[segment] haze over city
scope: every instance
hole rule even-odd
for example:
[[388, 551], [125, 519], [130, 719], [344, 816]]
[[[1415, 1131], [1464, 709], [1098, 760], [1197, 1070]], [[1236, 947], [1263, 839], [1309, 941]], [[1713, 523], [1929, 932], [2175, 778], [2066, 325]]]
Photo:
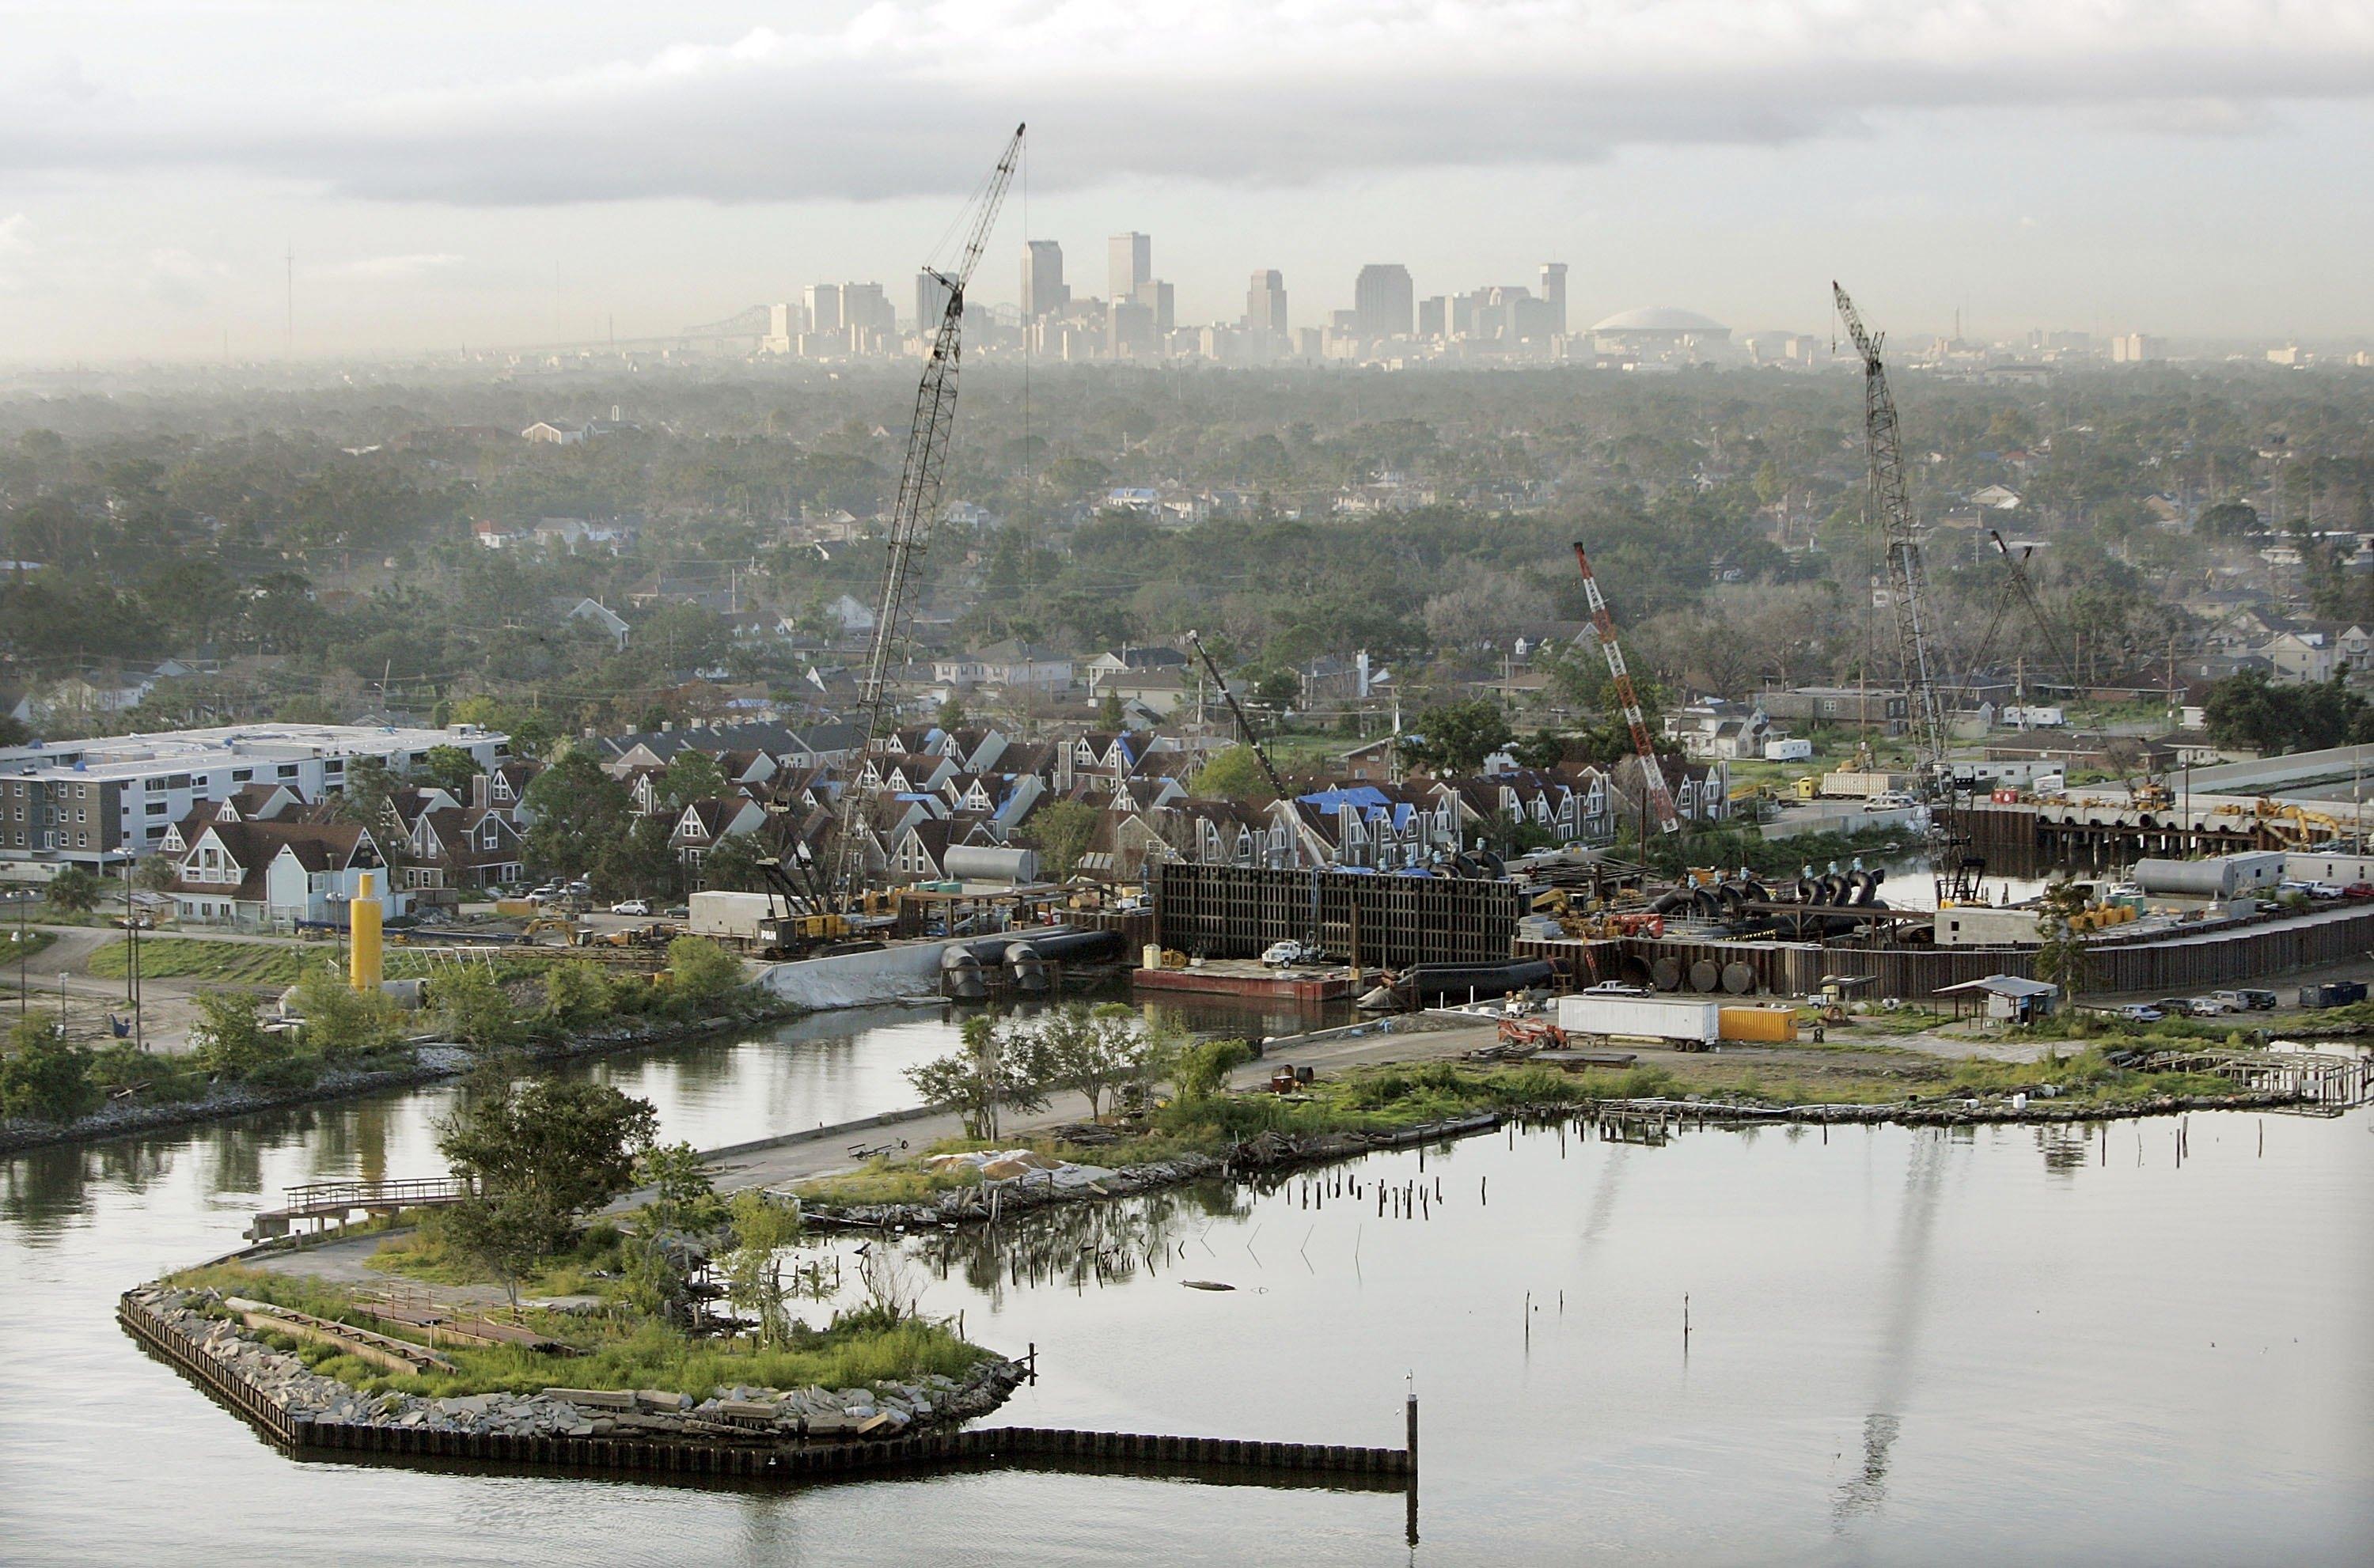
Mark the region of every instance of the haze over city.
[[901, 294], [1003, 128], [1032, 122], [1027, 166], [976, 298], [1012, 303], [1025, 233], [1088, 258], [1115, 231], [1150, 232], [1182, 323], [1237, 320], [1249, 272], [1279, 269], [1305, 323], [1349, 305], [1361, 264], [1406, 264], [1421, 297], [1530, 280], [1542, 260], [1565, 260], [1579, 321], [1651, 302], [1690, 307], [1737, 329], [1825, 330], [1828, 279], [1856, 276], [1898, 330], [1998, 336], [2040, 328], [2201, 338], [2348, 340], [2374, 331], [2360, 259], [2374, 249], [2374, 217], [2347, 193], [2374, 186], [2374, 16], [2358, 4], [1569, 4], [1216, 6], [581, 6], [563, 28], [536, 11], [444, 5], [194, 6], [134, 3], [0, 6], [0, 359], [21, 366], [134, 359], [359, 356], [670, 333], [831, 279], [876, 279]]

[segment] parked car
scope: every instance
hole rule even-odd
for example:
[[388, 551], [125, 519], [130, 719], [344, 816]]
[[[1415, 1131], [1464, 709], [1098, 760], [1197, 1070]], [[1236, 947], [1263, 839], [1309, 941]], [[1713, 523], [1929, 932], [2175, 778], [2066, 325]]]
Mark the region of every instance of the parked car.
[[2311, 897], [2322, 900], [2341, 900], [2346, 896], [2345, 889], [2340, 884], [2329, 882], [2318, 881], [2309, 884], [2309, 893]]
[[664, 913], [665, 918], [672, 920], [686, 921], [690, 919], [690, 910], [688, 905], [678, 905], [668, 907]]
[[2374, 900], [2374, 882], [2360, 881], [2347, 885], [2342, 889], [2342, 895], [2345, 898], [2352, 900]]
[[585, 896], [590, 895], [592, 891], [590, 882], [582, 878], [569, 882], [558, 890], [563, 895], [578, 896]]
[[609, 911], [613, 915], [622, 916], [647, 917], [652, 913], [648, 901], [639, 898], [619, 901], [612, 905]]
[[2235, 1004], [2214, 995], [2187, 998], [2186, 1009], [2188, 1016], [2198, 1017], [2222, 1016], [2239, 1011]]
[[1318, 961], [1322, 955], [1320, 951], [1299, 941], [1288, 939], [1273, 943], [1261, 954], [1261, 962], [1266, 966], [1284, 967]]
[[2274, 991], [2260, 989], [2238, 988], [2230, 989], [2220, 989], [2211, 993], [2212, 998], [2224, 1004], [2230, 1011], [2273, 1010], [2277, 1000]]
[[1618, 980], [1607, 980], [1584, 988], [1582, 995], [1644, 996], [1650, 994], [1647, 988]]
[[2122, 1021], [2146, 1024], [2159, 1022], [2165, 1016], [2159, 1009], [2148, 1004], [2132, 1003], [2121, 1006], [2118, 1011], [2118, 1017]]
[[2165, 1017], [2182, 1017], [2191, 1015], [2192, 1006], [2190, 999], [2180, 998], [2162, 998], [2150, 1004]]

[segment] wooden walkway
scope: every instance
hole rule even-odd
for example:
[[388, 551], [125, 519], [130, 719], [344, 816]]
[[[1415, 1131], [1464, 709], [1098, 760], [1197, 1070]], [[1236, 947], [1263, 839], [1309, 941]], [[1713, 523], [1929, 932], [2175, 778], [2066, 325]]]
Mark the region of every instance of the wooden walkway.
[[448, 1205], [473, 1195], [475, 1188], [466, 1177], [448, 1176], [382, 1181], [340, 1180], [312, 1183], [284, 1188], [282, 1208], [260, 1211], [244, 1234], [251, 1242], [288, 1235], [298, 1223], [311, 1220], [318, 1229], [343, 1224], [352, 1213], [392, 1214], [406, 1209]]

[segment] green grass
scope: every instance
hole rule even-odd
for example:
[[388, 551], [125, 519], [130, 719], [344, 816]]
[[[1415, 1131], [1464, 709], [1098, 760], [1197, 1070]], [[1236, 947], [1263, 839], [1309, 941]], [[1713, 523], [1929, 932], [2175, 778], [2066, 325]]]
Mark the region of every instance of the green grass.
[[[569, 1252], [549, 1258], [536, 1273], [520, 1285], [523, 1295], [545, 1296], [586, 1294], [610, 1296], [621, 1293], [627, 1266], [620, 1232], [605, 1221], [590, 1225]], [[389, 1238], [365, 1262], [370, 1270], [431, 1284], [462, 1285], [485, 1282], [484, 1268], [449, 1245], [436, 1210], [421, 1212], [417, 1229]]]
[[[147, 978], [186, 978], [227, 986], [281, 988], [294, 984], [310, 969], [323, 965], [337, 967], [345, 964], [345, 944], [334, 942], [276, 943], [217, 941], [143, 935], [140, 944], [141, 972]], [[384, 952], [384, 972], [389, 978], [432, 977], [441, 960], [392, 946]], [[507, 953], [494, 958], [494, 973], [502, 980], [543, 974], [557, 959], [552, 954]], [[129, 962], [129, 942], [115, 942], [94, 952], [88, 961], [88, 972], [102, 977], [123, 977]]]
[[[656, 1321], [531, 1313], [525, 1318], [542, 1332], [579, 1347], [584, 1354], [566, 1358], [514, 1347], [436, 1347], [458, 1369], [453, 1373], [394, 1374], [330, 1347], [264, 1333], [265, 1340], [301, 1357], [312, 1369], [368, 1393], [399, 1392], [434, 1398], [488, 1392], [535, 1393], [556, 1384], [575, 1387], [668, 1389], [704, 1398], [720, 1387], [746, 1384], [781, 1387], [852, 1387], [931, 1375], [964, 1376], [986, 1353], [936, 1322], [910, 1318], [890, 1326], [866, 1321], [794, 1329], [790, 1346], [763, 1350], [743, 1342], [696, 1341]], [[423, 1343], [426, 1336], [369, 1317], [344, 1291], [325, 1281], [221, 1263], [172, 1276], [167, 1282], [249, 1297]]]
[[4, 973], [8, 966], [34, 958], [55, 942], [55, 933], [28, 927], [20, 932], [14, 925], [0, 930], [0, 977], [13, 980], [14, 977]]

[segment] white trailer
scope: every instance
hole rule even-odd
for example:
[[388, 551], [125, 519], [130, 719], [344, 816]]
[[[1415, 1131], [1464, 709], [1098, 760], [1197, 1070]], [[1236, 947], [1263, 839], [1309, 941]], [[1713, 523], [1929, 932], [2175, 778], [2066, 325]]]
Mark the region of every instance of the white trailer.
[[1558, 999], [1558, 1025], [1568, 1033], [1669, 1040], [1710, 1046], [1720, 1038], [1722, 1003], [1714, 1000], [1574, 994]]
[[782, 909], [781, 900], [768, 894], [723, 891], [695, 892], [688, 900], [688, 929], [693, 935], [748, 944], [772, 945]]

